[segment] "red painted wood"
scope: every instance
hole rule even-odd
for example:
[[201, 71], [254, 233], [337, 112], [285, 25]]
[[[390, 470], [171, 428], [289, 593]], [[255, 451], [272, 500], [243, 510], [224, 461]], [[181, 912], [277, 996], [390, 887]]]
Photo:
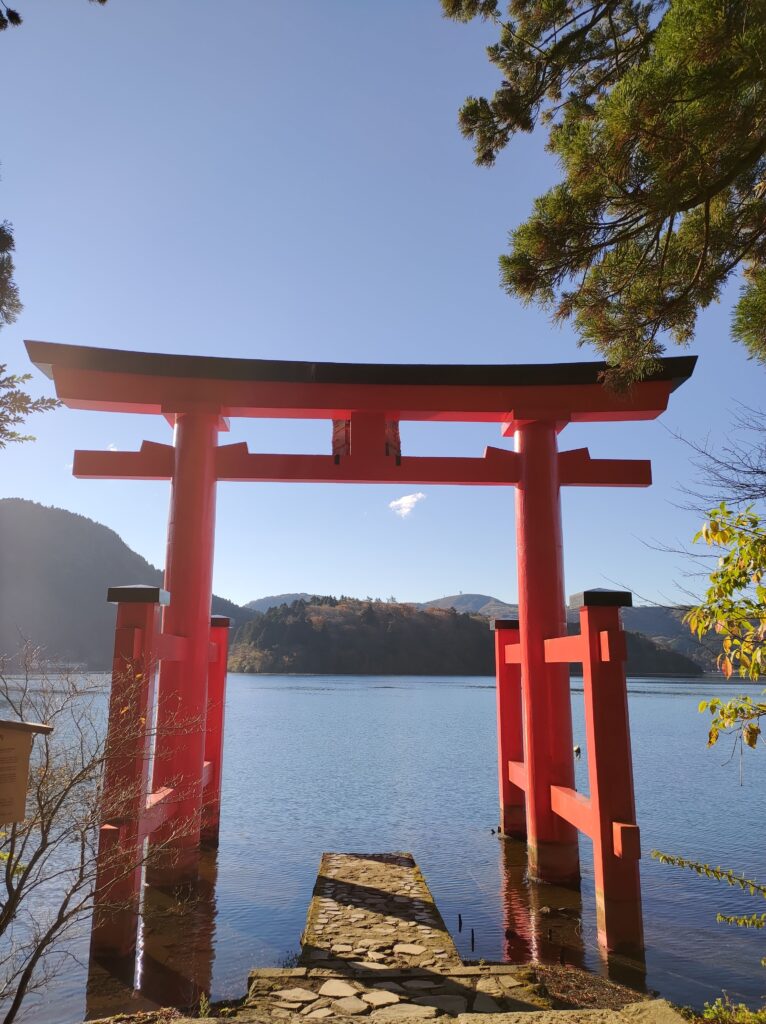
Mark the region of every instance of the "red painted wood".
[[587, 448], [560, 452], [558, 457], [559, 479], [560, 485], [591, 486], [631, 486], [646, 487], [652, 484], [651, 462], [647, 460], [603, 459], [592, 459]]
[[528, 783], [526, 768], [524, 762], [520, 761], [509, 760], [506, 765], [507, 776], [509, 780], [514, 786], [523, 791], [526, 791]]
[[591, 836], [594, 830], [593, 811], [590, 799], [586, 796], [572, 789], [554, 785], [551, 789], [551, 804], [555, 813], [586, 835]]
[[[167, 853], [155, 858], [148, 871], [148, 878], [158, 884], [195, 876], [201, 827], [202, 779], [206, 733], [207, 690], [215, 512], [215, 458], [219, 416], [215, 412], [178, 415], [175, 430], [175, 462], [170, 506], [165, 585], [171, 596], [163, 617], [163, 632], [186, 638], [188, 646], [184, 660], [163, 662], [160, 670], [157, 723], [157, 751], [154, 762], [153, 790], [175, 785], [177, 792], [172, 822], [154, 838], [167, 844]], [[168, 843], [169, 831], [175, 833]]]
[[639, 860], [641, 856], [640, 845], [640, 831], [638, 825], [616, 822], [612, 822], [613, 850], [615, 856], [622, 859], [628, 859]]
[[573, 751], [568, 669], [563, 665], [545, 663], [545, 639], [566, 634], [566, 611], [564, 598], [562, 541], [555, 423], [540, 423], [520, 427], [516, 434], [516, 450], [521, 458], [521, 478], [516, 490], [516, 515], [520, 635], [522, 659], [522, 698], [524, 710], [524, 749], [528, 782], [526, 800], [530, 877], [545, 881], [575, 884], [579, 879], [579, 859], [575, 828], [554, 814], [551, 804], [551, 786], [574, 788]]
[[523, 789], [513, 784], [509, 776], [509, 762], [524, 762], [523, 742], [522, 709], [520, 668], [505, 661], [504, 655], [508, 645], [518, 643], [518, 629], [495, 626], [496, 667], [496, 699], [498, 746], [498, 770], [500, 813], [500, 830], [502, 834], [517, 837], [526, 837], [526, 820]]
[[508, 644], [505, 645], [501, 656], [506, 665], [520, 665], [522, 661], [522, 648], [520, 642]]
[[157, 639], [157, 653], [159, 659], [167, 661], [182, 661], [187, 657], [189, 648], [188, 638], [184, 637], [174, 636], [166, 634], [161, 634]]
[[417, 457], [364, 453], [345, 456], [317, 455], [248, 454], [245, 443], [219, 448], [217, 474], [220, 480], [275, 482], [378, 483], [451, 485], [456, 484], [509, 486], [517, 481], [517, 469], [513, 452], [507, 452], [508, 458], [488, 457]]
[[139, 452], [90, 451], [86, 450], [75, 451], [73, 461], [73, 475], [77, 478], [105, 479], [124, 478], [150, 480], [170, 479], [173, 473], [174, 455], [172, 446], [147, 441], [143, 441]]
[[549, 663], [581, 663], [584, 657], [583, 648], [583, 639], [578, 635], [549, 638], [544, 641], [545, 660]]
[[606, 390], [601, 384], [544, 384], [533, 386], [340, 384], [171, 377], [135, 373], [109, 372], [54, 366], [52, 371], [58, 397], [70, 408], [160, 414], [168, 412], [202, 413], [215, 409], [220, 415], [234, 417], [351, 419], [355, 413], [375, 413], [397, 420], [502, 422], [506, 434], [512, 434], [516, 424], [539, 420], [566, 422], [619, 421], [656, 418], [665, 408], [675, 384], [671, 381], [643, 381], [626, 394]]
[[160, 605], [145, 603], [122, 603], [118, 605], [104, 770], [102, 824], [100, 829], [91, 948], [94, 955], [127, 955], [135, 948], [142, 865], [142, 842], [141, 820], [147, 799], [151, 750], [151, 723], [156, 669], [156, 639], [159, 632]]
[[[594, 824], [592, 835], [599, 943], [609, 952], [635, 953], [643, 950], [643, 932], [639, 868], [640, 844], [635, 812], [626, 682], [624, 660], [614, 657], [621, 644], [612, 640], [622, 634], [618, 607], [585, 607], [580, 610], [581, 632], [587, 644], [583, 668], [584, 696], [589, 778]], [[610, 637], [610, 661], [602, 659], [602, 639], [604, 632]]]
[[146, 807], [141, 820], [141, 830], [144, 837], [148, 836], [173, 816], [175, 806], [176, 792], [174, 787], [165, 787], [154, 792], [147, 798]]
[[225, 701], [228, 653], [229, 623], [219, 625], [213, 624], [210, 629], [211, 645], [215, 647], [217, 657], [209, 663], [207, 719], [205, 742], [205, 762], [210, 765], [210, 777], [203, 795], [202, 839], [208, 844], [217, 845], [219, 836], [225, 712]]

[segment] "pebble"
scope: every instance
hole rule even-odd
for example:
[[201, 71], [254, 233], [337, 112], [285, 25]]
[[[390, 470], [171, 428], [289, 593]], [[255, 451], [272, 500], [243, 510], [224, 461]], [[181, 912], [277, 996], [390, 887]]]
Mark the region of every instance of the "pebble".
[[437, 1016], [438, 1011], [435, 1007], [427, 1006], [419, 1006], [405, 1003], [401, 1003], [374, 1011], [372, 1019], [377, 1024], [386, 1024], [402, 1020], [429, 1019]]
[[392, 981], [385, 982], [376, 983], [375, 988], [381, 990], [401, 995], [405, 994], [405, 989], [397, 983]]
[[341, 980], [332, 979], [325, 982], [319, 989], [319, 995], [338, 999], [343, 997], [356, 995], [358, 990], [351, 984]]
[[360, 999], [356, 996], [349, 996], [337, 1000], [332, 1004], [332, 1008], [339, 1013], [350, 1015], [358, 1015], [368, 1013], [371, 1008], [369, 1004]]
[[285, 1003], [295, 1003], [300, 1004], [315, 1001], [317, 997], [316, 993], [310, 990], [302, 988], [292, 988], [277, 991], [273, 993], [274, 997]]
[[393, 953], [398, 954], [412, 956], [417, 956], [426, 952], [426, 947], [420, 945], [408, 943], [397, 943], [393, 948]]
[[399, 995], [386, 991], [372, 991], [363, 993], [362, 999], [373, 1007], [379, 1007], [398, 1004], [400, 1000]]

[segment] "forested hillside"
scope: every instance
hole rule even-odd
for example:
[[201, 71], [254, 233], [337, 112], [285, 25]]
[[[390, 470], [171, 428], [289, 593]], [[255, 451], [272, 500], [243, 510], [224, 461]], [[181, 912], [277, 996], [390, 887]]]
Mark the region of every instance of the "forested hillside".
[[[14, 653], [25, 638], [46, 649], [47, 656], [100, 670], [111, 666], [114, 637], [115, 608], [105, 602], [108, 586], [138, 584], [162, 585], [162, 573], [130, 548], [112, 530], [85, 517], [21, 499], [1, 499], [0, 504], [0, 655]], [[213, 602], [214, 613], [230, 616], [239, 624], [251, 614], [230, 602], [216, 597]]]
[[[230, 670], [244, 672], [281, 673], [488, 675], [494, 674], [494, 645], [487, 618], [450, 609], [420, 609], [412, 605], [362, 601], [350, 598], [315, 597], [269, 608], [235, 631], [230, 658]], [[663, 649], [644, 636], [628, 634], [628, 671], [634, 675], [701, 675], [701, 669], [691, 660], [671, 650]]]

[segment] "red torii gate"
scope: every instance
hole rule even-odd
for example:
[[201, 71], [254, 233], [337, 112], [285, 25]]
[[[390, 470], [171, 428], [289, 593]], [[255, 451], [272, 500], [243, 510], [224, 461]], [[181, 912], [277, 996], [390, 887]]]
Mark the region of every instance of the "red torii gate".
[[[174, 445], [144, 442], [138, 452], [77, 451], [73, 475], [87, 478], [172, 480], [164, 590], [113, 587], [109, 599], [119, 602], [114, 677], [127, 666], [160, 664], [158, 715], [197, 723], [192, 732], [159, 734], [149, 780], [143, 749], [107, 771], [106, 790], [133, 778], [143, 782], [145, 796], [102, 828], [102, 848], [133, 847], [169, 821], [183, 819], [188, 826], [171, 840], [175, 853], [173, 879], [193, 876], [200, 839], [216, 840], [218, 826], [225, 670], [225, 622], [210, 622], [216, 487], [217, 480], [495, 485], [516, 487], [519, 623], [496, 623], [501, 823], [503, 833], [527, 837], [530, 878], [567, 884], [579, 881], [577, 829], [593, 837], [600, 943], [609, 950], [640, 948], [643, 944], [637, 859], [640, 855], [634, 808], [624, 671], [624, 642], [617, 610], [630, 596], [588, 592], [582, 597], [581, 636], [567, 638], [560, 508], [560, 486], [648, 486], [652, 480], [649, 460], [592, 459], [587, 449], [558, 452], [556, 435], [570, 422], [653, 420], [665, 410], [671, 393], [692, 374], [696, 356], [660, 359], [658, 371], [625, 394], [609, 391], [600, 383], [605, 364], [437, 365], [343, 364], [167, 355], [27, 341], [30, 360], [54, 381], [58, 398], [70, 408], [163, 415], [174, 428]], [[218, 446], [218, 434], [234, 417], [315, 418], [332, 420], [332, 453], [325, 455], [252, 454], [245, 443]], [[482, 458], [411, 457], [401, 454], [400, 421], [499, 422], [503, 436], [514, 436], [515, 450], [487, 447]], [[575, 793], [568, 669], [569, 661], [583, 662], [591, 798]], [[135, 938], [129, 927], [97, 922], [93, 948], [126, 951]], [[149, 671], [142, 707], [151, 709], [153, 674]], [[217, 705], [209, 703], [209, 684], [216, 692]]]

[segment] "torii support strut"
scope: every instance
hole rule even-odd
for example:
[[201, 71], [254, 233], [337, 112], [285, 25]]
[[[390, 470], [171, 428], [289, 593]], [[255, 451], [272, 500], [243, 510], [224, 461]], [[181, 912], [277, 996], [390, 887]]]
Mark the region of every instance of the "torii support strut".
[[[623, 395], [604, 389], [604, 363], [543, 364], [488, 366], [337, 364], [179, 356], [26, 342], [32, 362], [55, 381], [57, 397], [71, 408], [163, 415], [176, 426], [175, 446], [145, 443], [138, 452], [76, 451], [73, 474], [85, 478], [166, 479], [174, 482], [166, 575], [173, 596], [164, 621], [184, 648], [180, 666], [162, 672], [160, 694], [205, 725], [207, 684], [202, 670], [205, 618], [210, 612], [214, 489], [216, 480], [495, 485], [517, 487], [521, 676], [524, 695], [534, 694], [534, 707], [526, 716], [523, 745], [530, 778], [526, 788], [526, 817], [532, 876], [543, 880], [575, 883], [580, 876], [573, 823], [554, 808], [551, 792], [573, 786], [572, 740], [566, 668], [545, 656], [546, 642], [561, 636], [565, 623], [559, 496], [560, 486], [647, 486], [651, 481], [650, 464], [645, 460], [591, 459], [587, 448], [558, 453], [555, 436], [570, 422], [653, 420], [665, 410], [671, 393], [692, 374], [695, 357], [659, 359], [657, 372]], [[331, 452], [326, 455], [251, 454], [244, 443], [217, 447], [216, 434], [229, 416], [324, 419], [333, 423]], [[412, 458], [400, 453], [400, 421], [499, 422], [504, 436], [515, 436], [516, 451], [491, 447], [479, 458]], [[180, 869], [190, 866], [200, 828], [204, 740], [197, 736], [191, 744], [174, 743], [169, 760], [182, 785], [178, 805], [191, 822], [188, 839], [178, 845]], [[181, 679], [193, 681], [179, 693]], [[166, 769], [155, 768], [159, 780]]]
[[[530, 866], [540, 842], [540, 822], [534, 816], [538, 804], [556, 820], [592, 838], [599, 944], [608, 952], [638, 954], [644, 948], [639, 874], [640, 840], [635, 811], [625, 670], [626, 646], [618, 609], [633, 603], [629, 593], [592, 589], [572, 598], [569, 605], [580, 608], [580, 634], [568, 636], [566, 627], [543, 641], [541, 655], [545, 665], [560, 667], [572, 662], [583, 664], [583, 674], [589, 797], [577, 792], [573, 783], [546, 782], [538, 769], [542, 744], [535, 742], [544, 707], [539, 688], [523, 684], [520, 693], [511, 671], [521, 665], [523, 681], [531, 677], [523, 671], [528, 650], [511, 620], [495, 620], [499, 733], [499, 769], [501, 780], [501, 821], [518, 822], [517, 809], [526, 797]], [[547, 801], [541, 801], [543, 784], [548, 786]]]

